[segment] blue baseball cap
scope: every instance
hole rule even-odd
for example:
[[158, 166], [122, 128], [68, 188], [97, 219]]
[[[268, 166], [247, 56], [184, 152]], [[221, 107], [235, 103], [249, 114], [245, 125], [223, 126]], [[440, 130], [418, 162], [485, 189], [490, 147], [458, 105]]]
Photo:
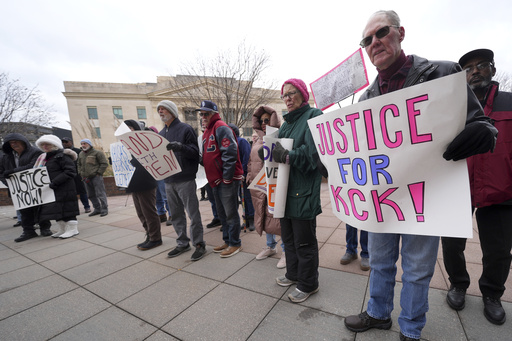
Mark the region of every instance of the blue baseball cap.
[[196, 111], [211, 111], [216, 112], [218, 111], [217, 106], [214, 102], [208, 100], [204, 100], [201, 102], [201, 106], [200, 108], [195, 110]]

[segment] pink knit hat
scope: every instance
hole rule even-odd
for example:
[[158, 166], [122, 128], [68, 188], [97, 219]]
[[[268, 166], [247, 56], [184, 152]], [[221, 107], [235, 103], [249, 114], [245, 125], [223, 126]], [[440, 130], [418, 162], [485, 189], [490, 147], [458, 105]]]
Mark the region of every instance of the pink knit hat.
[[309, 100], [309, 92], [308, 92], [306, 84], [300, 79], [292, 78], [287, 80], [283, 83], [281, 91], [281, 96], [283, 93], [283, 89], [285, 84], [290, 84], [292, 85], [299, 90], [304, 100], [304, 102], [308, 102]]

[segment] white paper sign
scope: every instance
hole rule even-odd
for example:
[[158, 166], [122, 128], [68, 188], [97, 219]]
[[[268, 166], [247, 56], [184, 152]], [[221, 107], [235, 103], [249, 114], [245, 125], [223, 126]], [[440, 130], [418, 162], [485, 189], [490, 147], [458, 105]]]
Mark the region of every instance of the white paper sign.
[[131, 165], [130, 161], [132, 157], [130, 153], [126, 148], [121, 142], [117, 142], [110, 145], [110, 152], [112, 163], [112, 167], [114, 175], [116, 186], [121, 187], [128, 187], [129, 184], [134, 172], [136, 168]]
[[337, 217], [357, 228], [373, 232], [460, 237], [472, 238], [472, 221], [468, 174], [465, 160], [454, 162], [445, 160], [442, 155], [448, 145], [464, 127], [467, 111], [466, 74], [462, 72], [397, 91], [319, 116], [308, 121], [321, 160], [328, 170], [329, 193], [333, 210]]
[[280, 142], [284, 149], [291, 150], [293, 147], [293, 139], [284, 138], [280, 139], [268, 136], [263, 136], [264, 146], [264, 158], [265, 164], [264, 168], [266, 173], [268, 210], [275, 218], [283, 218], [285, 213], [288, 184], [289, 177], [290, 165], [276, 162], [272, 158], [272, 152], [277, 142]]
[[168, 140], [152, 131], [131, 131], [118, 136], [117, 136], [120, 141], [126, 148], [156, 180], [162, 180], [170, 176], [181, 172], [181, 168], [173, 152], [174, 151], [167, 151], [166, 146], [169, 142]]
[[6, 179], [13, 203], [16, 210], [37, 206], [56, 201], [55, 200], [54, 190], [49, 187], [51, 181], [46, 167], [38, 167], [15, 173], [12, 174]]
[[359, 49], [334, 68], [310, 84], [316, 107], [323, 110], [357, 92], [368, 85], [368, 81], [362, 50]]

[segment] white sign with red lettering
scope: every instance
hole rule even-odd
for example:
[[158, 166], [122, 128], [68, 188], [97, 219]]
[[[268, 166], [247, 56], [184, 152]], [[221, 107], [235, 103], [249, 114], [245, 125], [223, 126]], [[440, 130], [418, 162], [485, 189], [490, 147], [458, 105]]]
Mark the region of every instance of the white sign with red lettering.
[[467, 166], [465, 161], [446, 161], [442, 155], [449, 143], [463, 130], [467, 114], [467, 93], [465, 72], [455, 74], [387, 94], [316, 117], [308, 121], [320, 158], [328, 171], [329, 192], [333, 211], [339, 219], [357, 228], [373, 232], [459, 237], [472, 238], [472, 219]]

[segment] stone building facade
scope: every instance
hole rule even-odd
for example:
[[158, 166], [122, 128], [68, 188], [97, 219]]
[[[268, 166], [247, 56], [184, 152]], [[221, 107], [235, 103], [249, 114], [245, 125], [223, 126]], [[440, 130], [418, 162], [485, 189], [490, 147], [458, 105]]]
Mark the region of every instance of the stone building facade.
[[[200, 134], [200, 122], [197, 112], [194, 111], [200, 102], [195, 103], [190, 93], [204, 85], [200, 82], [177, 82], [178, 78], [194, 78], [189, 76], [159, 76], [156, 83], [136, 83], [138, 84], [64, 81], [65, 90], [62, 94], [66, 97], [74, 142], [74, 146], [78, 146], [81, 139], [90, 138], [96, 148], [102, 149], [108, 153], [110, 144], [117, 141], [114, 135], [115, 130], [124, 120], [131, 119], [145, 122], [147, 127], [154, 126], [160, 130], [163, 126], [156, 109], [157, 104], [162, 100], [172, 100], [177, 106], [180, 113], [180, 120], [189, 124]], [[275, 108], [277, 112], [282, 114], [287, 112], [285, 105], [281, 99], [279, 90], [272, 90], [269, 102], [264, 104]], [[242, 136], [250, 140], [252, 133], [252, 122], [250, 117], [255, 108], [251, 108], [249, 118], [240, 129]], [[215, 98], [201, 98], [212, 100], [218, 104]]]

